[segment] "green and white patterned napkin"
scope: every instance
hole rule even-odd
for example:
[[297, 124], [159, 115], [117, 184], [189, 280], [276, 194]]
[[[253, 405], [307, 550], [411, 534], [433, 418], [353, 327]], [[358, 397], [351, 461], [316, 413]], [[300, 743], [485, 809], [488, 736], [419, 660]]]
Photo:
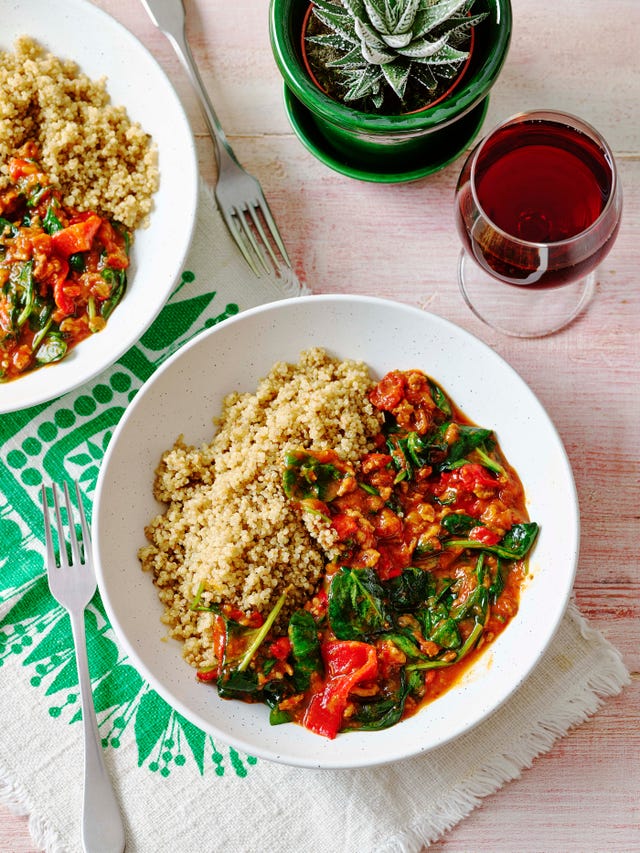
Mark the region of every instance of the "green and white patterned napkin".
[[[97, 595], [86, 614], [89, 659], [96, 707], [106, 760], [127, 824], [127, 853], [189, 853], [224, 850], [249, 851], [364, 853], [368, 851], [418, 851], [464, 817], [486, 796], [517, 775], [570, 728], [596, 711], [604, 698], [618, 693], [629, 677], [617, 651], [586, 624], [572, 604], [546, 657], [512, 699], [489, 720], [456, 742], [419, 758], [372, 770], [320, 771], [286, 767], [244, 755], [193, 726], [152, 691], [123, 654]], [[196, 235], [186, 265], [164, 310], [136, 345], [114, 365], [90, 383], [50, 403], [0, 417], [0, 802], [29, 815], [34, 841], [50, 852], [73, 853], [81, 850], [82, 740], [78, 687], [69, 619], [50, 595], [46, 581], [39, 486], [42, 482], [76, 478], [90, 502], [105, 449], [128, 403], [157, 366], [195, 334], [247, 308], [295, 293], [296, 282], [253, 277], [230, 239], [208, 190], [202, 187]]]

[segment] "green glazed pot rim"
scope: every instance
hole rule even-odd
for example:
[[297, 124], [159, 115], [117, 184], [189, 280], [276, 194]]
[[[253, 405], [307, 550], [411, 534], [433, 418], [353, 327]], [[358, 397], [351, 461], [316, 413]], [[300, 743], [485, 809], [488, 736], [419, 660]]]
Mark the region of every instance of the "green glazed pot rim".
[[391, 162], [382, 151], [375, 160], [360, 157], [355, 149], [346, 158], [333, 146], [319, 130], [309, 111], [285, 85], [284, 90], [285, 111], [298, 138], [313, 155], [327, 166], [341, 174], [359, 180], [382, 184], [406, 183], [422, 179], [442, 169], [461, 156], [480, 131], [488, 108], [488, 98], [483, 99], [451, 128], [443, 131], [448, 134], [447, 143], [437, 146], [435, 155], [430, 148], [430, 140], [440, 135], [438, 131], [417, 137], [415, 149], [404, 156], [402, 166], [395, 160]]
[[269, 25], [272, 50], [277, 64], [287, 86], [300, 101], [316, 115], [332, 123], [377, 133], [418, 130], [433, 126], [441, 127], [459, 118], [478, 103], [487, 93], [495, 81], [504, 63], [510, 42], [512, 25], [511, 0], [488, 0], [487, 5], [493, 18], [494, 40], [482, 65], [466, 79], [462, 80], [449, 96], [432, 107], [415, 113], [387, 116], [361, 112], [331, 98], [318, 88], [308, 76], [298, 52], [299, 31], [292, 32], [290, 21], [292, 13], [299, 7], [301, 21], [310, 0], [271, 0]]

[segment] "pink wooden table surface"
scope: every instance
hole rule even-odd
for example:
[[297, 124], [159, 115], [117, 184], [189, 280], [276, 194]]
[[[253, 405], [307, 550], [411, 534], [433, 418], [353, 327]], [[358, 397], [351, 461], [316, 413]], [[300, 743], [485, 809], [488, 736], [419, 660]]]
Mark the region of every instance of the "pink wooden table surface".
[[[625, 196], [623, 222], [616, 245], [600, 270], [597, 297], [585, 315], [568, 330], [548, 338], [521, 342], [494, 333], [473, 317], [458, 294], [455, 273], [459, 244], [453, 221], [453, 194], [460, 161], [422, 182], [391, 186], [363, 183], [338, 175], [314, 159], [294, 136], [284, 113], [281, 81], [268, 46], [268, 0], [185, 0], [189, 16], [188, 35], [207, 87], [239, 159], [261, 182], [300, 276], [316, 292], [369, 294], [399, 299], [445, 316], [483, 339], [512, 364], [542, 401], [560, 432], [574, 469], [582, 512], [581, 558], [575, 585], [576, 600], [583, 613], [621, 652], [632, 674], [632, 685], [538, 760], [516, 781], [506, 786], [431, 848], [440, 851], [488, 851], [492, 853], [572, 851], [640, 851], [640, 580], [639, 541], [640, 375], [640, 64], [638, 60], [639, 0], [513, 0], [514, 28], [510, 55], [492, 96], [485, 128], [522, 109], [545, 107], [573, 112], [595, 125], [609, 141], [617, 157]], [[150, 24], [138, 0], [98, 0], [97, 4], [127, 26], [152, 51], [177, 87], [196, 134], [202, 174], [211, 182], [216, 171], [213, 150], [192, 90], [166, 39]], [[0, 852], [34, 853], [25, 818], [15, 816], [0, 805]]]

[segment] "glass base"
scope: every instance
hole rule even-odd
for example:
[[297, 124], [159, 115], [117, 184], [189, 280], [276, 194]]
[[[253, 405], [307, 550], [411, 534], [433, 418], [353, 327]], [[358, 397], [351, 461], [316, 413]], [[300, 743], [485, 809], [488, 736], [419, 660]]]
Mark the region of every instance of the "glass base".
[[537, 289], [525, 286], [519, 287], [506, 284], [490, 276], [463, 250], [459, 256], [458, 271], [459, 286], [466, 303], [477, 317], [492, 328], [507, 335], [525, 338], [541, 337], [555, 333], [564, 328], [581, 314], [594, 296], [596, 278], [595, 273], [577, 281], [557, 288]]

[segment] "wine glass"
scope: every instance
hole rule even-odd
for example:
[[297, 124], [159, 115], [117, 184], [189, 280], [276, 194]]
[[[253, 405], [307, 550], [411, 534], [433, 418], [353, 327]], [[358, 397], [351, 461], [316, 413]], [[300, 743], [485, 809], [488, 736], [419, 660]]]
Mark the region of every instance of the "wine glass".
[[581, 313], [595, 293], [596, 268], [612, 247], [618, 231], [622, 207], [622, 196], [613, 155], [605, 140], [593, 127], [575, 116], [551, 110], [535, 110], [516, 115], [499, 124], [471, 152], [461, 172], [456, 191], [456, 224], [463, 243], [458, 266], [459, 285], [466, 303], [479, 318], [498, 331], [520, 337], [540, 337], [562, 329]]

